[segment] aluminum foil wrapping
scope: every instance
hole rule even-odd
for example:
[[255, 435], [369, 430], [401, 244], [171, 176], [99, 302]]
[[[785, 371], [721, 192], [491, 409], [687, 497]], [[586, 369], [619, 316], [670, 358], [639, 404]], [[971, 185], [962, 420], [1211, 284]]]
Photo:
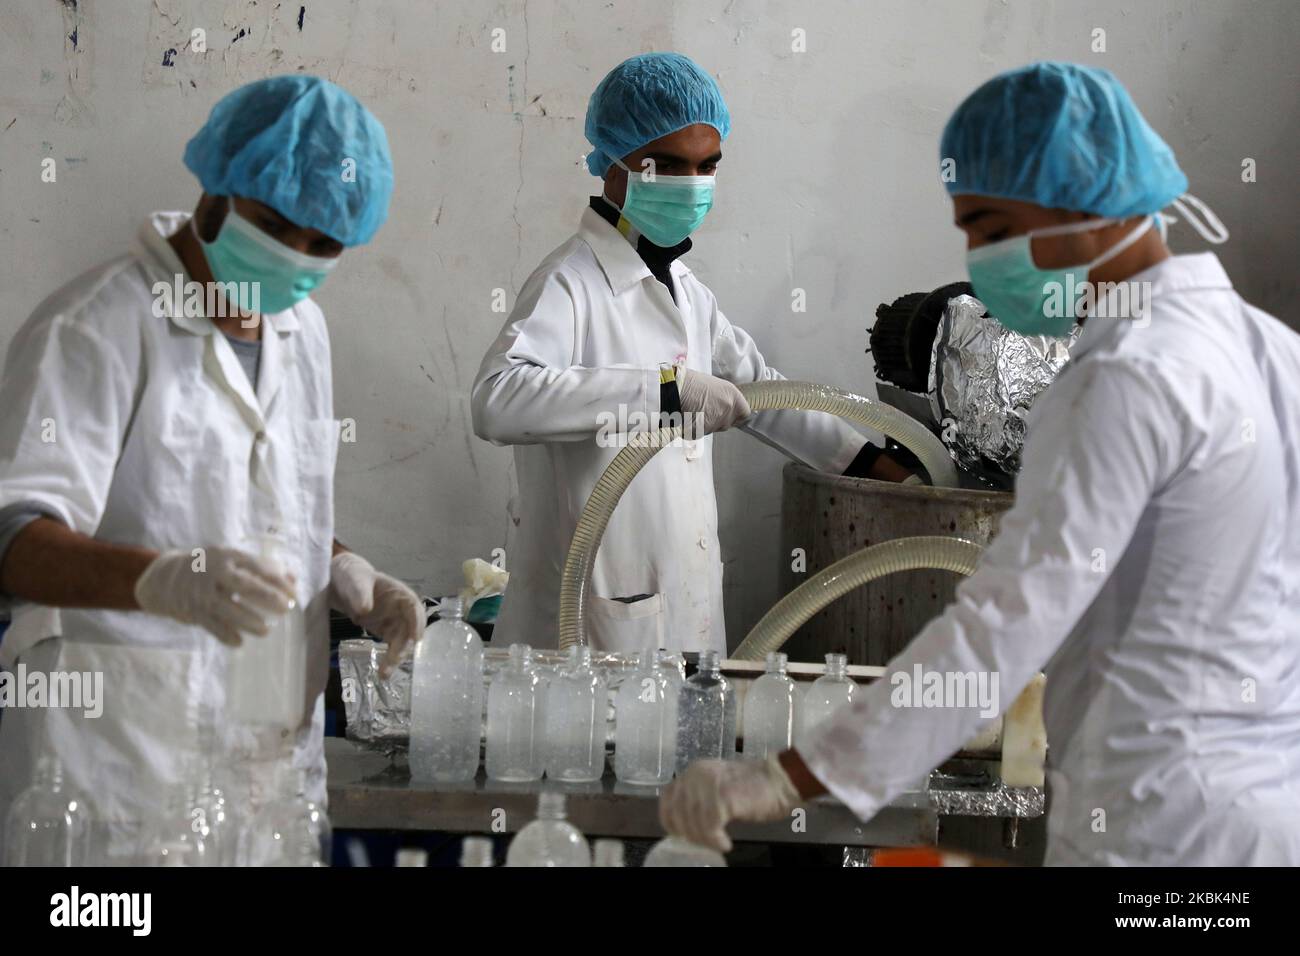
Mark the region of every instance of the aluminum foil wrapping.
[[965, 816], [1022, 817], [1026, 818], [1042, 816], [1045, 805], [1045, 790], [1040, 787], [1010, 787], [1000, 782], [992, 786], [984, 788], [945, 788], [936, 780], [929, 792], [930, 806], [941, 815]]
[[[346, 735], [348, 739], [391, 754], [406, 749], [409, 741], [410, 719], [411, 657], [406, 657], [386, 680], [379, 677], [379, 663], [388, 648], [386, 644], [365, 638], [340, 641], [338, 649], [342, 692], [346, 716]], [[636, 667], [637, 655], [594, 652], [591, 664], [604, 676], [610, 696], [609, 719], [613, 717], [612, 697], [625, 675]], [[543, 680], [554, 674], [567, 658], [559, 651], [533, 650], [532, 660]], [[484, 688], [495, 673], [508, 661], [508, 649], [486, 647], [484, 654]]]
[[1019, 468], [1027, 414], [1037, 395], [1051, 383], [1069, 358], [1069, 351], [1079, 332], [1067, 339], [1044, 336], [1027, 336], [1005, 329], [996, 319], [984, 316], [984, 304], [970, 295], [961, 295], [950, 300], [939, 325], [932, 351], [928, 396], [936, 419], [941, 425], [941, 438], [959, 466], [997, 488], [1009, 489]]

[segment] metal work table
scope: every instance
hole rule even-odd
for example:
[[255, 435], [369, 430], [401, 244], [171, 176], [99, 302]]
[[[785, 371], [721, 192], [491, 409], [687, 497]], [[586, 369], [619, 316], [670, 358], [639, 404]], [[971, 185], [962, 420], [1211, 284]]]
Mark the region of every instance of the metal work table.
[[[621, 785], [609, 772], [600, 782], [589, 784], [561, 784], [546, 780], [522, 785], [488, 781], [481, 770], [474, 783], [429, 785], [412, 783], [406, 771], [385, 754], [342, 738], [326, 738], [329, 808], [333, 826], [340, 829], [372, 829], [474, 833], [515, 832], [535, 817], [537, 792], [545, 788], [567, 793], [569, 819], [588, 836], [651, 840], [664, 835], [658, 819], [658, 788]], [[794, 821], [769, 824], [734, 824], [728, 829], [736, 841], [849, 846], [902, 846], [933, 845], [937, 842], [940, 813], [932, 796], [917, 792], [901, 796], [865, 825], [833, 797], [809, 800], [801, 827]]]

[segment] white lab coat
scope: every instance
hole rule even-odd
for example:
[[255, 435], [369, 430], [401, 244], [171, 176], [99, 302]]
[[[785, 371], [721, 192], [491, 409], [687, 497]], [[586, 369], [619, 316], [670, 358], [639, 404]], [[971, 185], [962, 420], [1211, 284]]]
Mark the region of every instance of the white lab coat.
[[184, 213], [156, 213], [144, 226], [133, 252], [76, 278], [41, 304], [11, 342], [0, 392], [0, 506], [27, 500], [40, 502], [72, 529], [106, 541], [164, 550], [240, 544], [251, 534], [278, 526], [301, 559], [298, 596], [307, 611], [308, 671], [299, 727], [294, 731], [238, 731], [224, 705], [228, 648], [201, 629], [139, 612], [47, 608], [18, 601], [0, 651], [0, 661], [12, 669], [19, 660], [28, 670], [103, 672], [103, 715], [96, 719], [72, 709], [13, 709], [0, 724], [0, 817], [31, 776], [36, 757], [51, 750], [62, 758], [66, 780], [91, 806], [97, 858], [130, 861], [141, 822], [159, 805], [166, 785], [180, 779], [210, 732], [219, 774], [242, 815], [266, 795], [274, 765], [288, 756], [306, 772], [309, 796], [324, 801], [323, 695], [328, 669], [327, 588], [333, 535], [333, 476], [338, 434], [333, 416], [329, 340], [321, 311], [309, 300], [266, 320], [256, 396], [230, 345], [206, 317], [154, 316], [154, 282], [172, 283], [183, 267], [164, 238], [188, 220]]
[[[974, 574], [959, 586], [955, 602], [890, 663], [891, 672], [910, 673], [917, 662], [931, 672], [998, 672], [1001, 703], [1008, 706], [1034, 673], [1047, 666], [1045, 709], [1050, 787], [1048, 863], [1182, 865], [1300, 864], [1300, 399], [1300, 337], [1239, 298], [1213, 253], [1170, 258], [1133, 279], [1153, 283], [1150, 323], [1089, 319], [1067, 367], [1034, 406], [1013, 506]], [[814, 774], [864, 819], [970, 738], [982, 722], [975, 709], [894, 707], [891, 681], [882, 679], [800, 751]]]
[[[513, 445], [519, 495], [509, 504], [514, 540], [507, 543], [506, 565], [512, 576], [493, 642], [524, 642], [541, 647], [556, 646], [560, 574], [577, 520], [599, 476], [620, 449], [597, 445], [598, 415], [658, 416], [660, 363], [679, 363], [739, 383], [781, 378], [765, 361], [751, 338], [723, 316], [712, 293], [679, 259], [670, 266], [678, 301], [652, 274], [630, 243], [593, 209], [583, 213], [578, 233], [549, 255], [525, 283], [504, 328], [486, 354], [472, 389], [474, 432], [498, 445]], [[596, 560], [588, 619], [594, 648], [625, 651], [658, 646], [687, 650], [726, 650], [716, 500], [713, 482], [712, 436], [661, 450], [632, 482], [612, 517]], [[839, 474], [851, 463], [866, 439], [843, 421], [827, 414], [784, 411], [758, 414], [746, 430], [812, 466]], [[612, 599], [651, 595], [633, 604]]]

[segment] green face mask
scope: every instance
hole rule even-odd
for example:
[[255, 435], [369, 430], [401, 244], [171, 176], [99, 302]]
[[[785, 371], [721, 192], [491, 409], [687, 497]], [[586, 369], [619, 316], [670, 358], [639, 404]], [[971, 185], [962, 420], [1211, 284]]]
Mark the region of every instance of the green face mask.
[[1090, 271], [1116, 256], [1135, 242], [1152, 227], [1154, 219], [1149, 215], [1144, 222], [1091, 262], [1061, 269], [1041, 269], [1034, 264], [1030, 242], [1034, 237], [1067, 234], [1094, 230], [1113, 224], [1115, 219], [1098, 219], [1039, 229], [968, 251], [967, 264], [975, 295], [1005, 328], [1027, 335], [1067, 336], [1077, 321], [1075, 298], [1087, 282]]
[[338, 257], [328, 258], [309, 256], [292, 249], [267, 234], [234, 211], [233, 199], [229, 199], [228, 212], [214, 240], [210, 243], [198, 238], [214, 279], [226, 286], [226, 294], [246, 312], [272, 314], [286, 310], [309, 295], [338, 263]]
[[626, 194], [621, 213], [651, 242], [660, 247], [669, 248], [682, 242], [700, 225], [712, 206], [715, 176], [660, 176], [650, 179], [632, 171], [619, 160], [614, 163], [627, 172]]

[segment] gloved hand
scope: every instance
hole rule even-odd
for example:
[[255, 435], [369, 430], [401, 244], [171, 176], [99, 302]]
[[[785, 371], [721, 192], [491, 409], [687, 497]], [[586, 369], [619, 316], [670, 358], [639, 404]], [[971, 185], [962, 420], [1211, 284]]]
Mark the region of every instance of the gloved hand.
[[924, 485], [925, 483], [923, 479], [919, 475], [913, 474], [899, 482], [904, 485]]
[[688, 429], [698, 437], [727, 429], [753, 414], [747, 401], [736, 385], [726, 380], [701, 372], [684, 368], [678, 378], [678, 390], [683, 413], [701, 416], [699, 426]]
[[332, 558], [329, 594], [330, 606], [346, 615], [355, 623], [387, 643], [387, 653], [380, 667], [380, 677], [387, 678], [400, 660], [405, 649], [422, 635], [425, 622], [425, 609], [419, 597], [404, 583], [390, 576], [380, 573], [365, 559], [351, 552], [342, 552]]
[[163, 552], [150, 563], [134, 584], [134, 597], [142, 610], [206, 629], [223, 643], [233, 646], [241, 645], [241, 632], [261, 637], [268, 633], [270, 620], [292, 608], [295, 597], [293, 581], [272, 564], [251, 554], [228, 548], [207, 548], [203, 556], [201, 570], [195, 570], [196, 559], [192, 552], [180, 550]]
[[762, 761], [708, 760], [695, 762], [662, 792], [660, 804], [660, 821], [667, 832], [726, 853], [732, 845], [724, 827], [731, 821], [769, 822], [786, 818], [801, 801], [801, 797], [775, 755]]

